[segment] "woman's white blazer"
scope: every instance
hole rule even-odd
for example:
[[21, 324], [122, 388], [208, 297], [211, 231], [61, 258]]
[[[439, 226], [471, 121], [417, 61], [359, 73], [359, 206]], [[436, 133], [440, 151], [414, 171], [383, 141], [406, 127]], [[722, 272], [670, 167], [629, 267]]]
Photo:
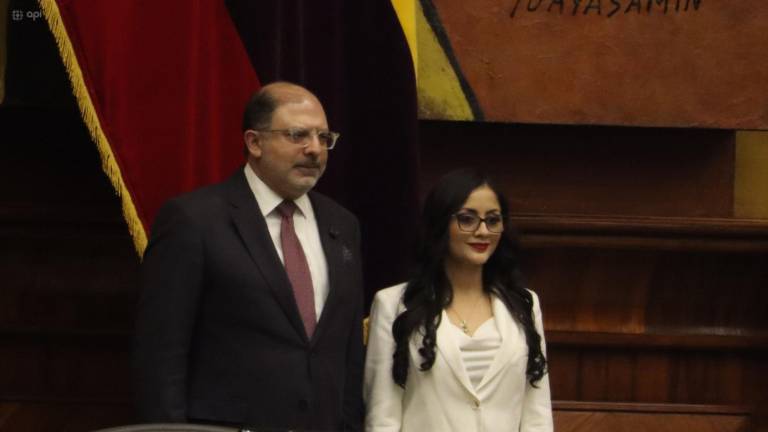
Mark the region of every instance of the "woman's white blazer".
[[[365, 369], [364, 394], [367, 409], [365, 427], [368, 432], [400, 431], [405, 432], [511, 432], [550, 432], [553, 428], [548, 374], [543, 377], [534, 389], [526, 379], [526, 373], [528, 350], [523, 330], [512, 317], [501, 300], [493, 297], [492, 308], [502, 342], [489, 369], [476, 389], [471, 383], [462, 362], [459, 348], [447, 325], [452, 325], [444, 311], [437, 332], [436, 360], [432, 368], [424, 373], [418, 369], [423, 359], [417, 351], [421, 346], [421, 334], [411, 338], [409, 370], [405, 390], [395, 384], [392, 378], [393, 353], [395, 346], [392, 334], [392, 322], [404, 309], [402, 299], [405, 283], [379, 291], [376, 295], [371, 309], [370, 328]], [[542, 319], [537, 295], [532, 292], [535, 327], [542, 337], [542, 350], [544, 346]]]

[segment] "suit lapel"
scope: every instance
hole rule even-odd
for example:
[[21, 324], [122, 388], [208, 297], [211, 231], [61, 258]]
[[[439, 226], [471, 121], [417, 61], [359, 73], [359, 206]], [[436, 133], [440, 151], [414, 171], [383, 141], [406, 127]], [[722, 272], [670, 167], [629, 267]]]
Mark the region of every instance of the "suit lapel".
[[239, 170], [227, 183], [228, 198], [231, 205], [230, 211], [234, 225], [251, 257], [257, 266], [273, 294], [294, 328], [303, 339], [307, 339], [306, 333], [293, 294], [287, 275], [276, 251], [268, 230], [266, 222], [248, 185], [243, 170]]
[[452, 334], [451, 324], [447, 314], [443, 309], [440, 324], [437, 329], [437, 343], [438, 351], [457, 379], [466, 390], [475, 397], [477, 397], [474, 387], [471, 383], [461, 358], [461, 352], [456, 341], [456, 337]]
[[340, 285], [340, 271], [344, 268], [343, 261], [345, 257], [351, 258], [351, 251], [347, 250], [341, 237], [341, 232], [335, 225], [328, 207], [311, 192], [309, 196], [314, 211], [321, 242], [327, 265], [329, 290], [325, 303], [312, 338], [312, 345], [319, 339], [327, 326], [328, 321], [333, 314], [338, 302]]

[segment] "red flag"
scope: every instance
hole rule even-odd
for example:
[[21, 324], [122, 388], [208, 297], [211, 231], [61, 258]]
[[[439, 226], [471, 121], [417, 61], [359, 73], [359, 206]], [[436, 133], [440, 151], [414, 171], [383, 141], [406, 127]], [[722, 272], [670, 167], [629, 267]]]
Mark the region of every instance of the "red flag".
[[223, 2], [203, 0], [125, 1], [81, 0], [45, 0], [41, 5], [58, 44], [85, 122], [100, 152], [104, 169], [122, 200], [123, 210], [137, 249], [141, 255], [146, 245], [148, 227], [162, 202], [171, 196], [224, 178], [243, 162], [240, 128], [243, 106], [260, 84]]

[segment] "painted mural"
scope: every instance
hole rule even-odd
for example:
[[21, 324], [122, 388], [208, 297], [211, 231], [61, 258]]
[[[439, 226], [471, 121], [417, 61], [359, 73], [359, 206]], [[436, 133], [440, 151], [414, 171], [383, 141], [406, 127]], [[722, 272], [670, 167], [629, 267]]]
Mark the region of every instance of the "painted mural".
[[427, 119], [564, 124], [588, 124], [749, 129], [768, 129], [768, 1], [755, 0], [414, 0], [412, 48], [416, 62], [420, 118]]

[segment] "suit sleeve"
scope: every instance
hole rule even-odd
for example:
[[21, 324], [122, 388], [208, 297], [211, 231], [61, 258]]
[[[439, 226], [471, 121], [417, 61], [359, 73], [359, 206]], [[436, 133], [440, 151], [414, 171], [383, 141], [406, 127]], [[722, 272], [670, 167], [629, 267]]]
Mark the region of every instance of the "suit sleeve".
[[364, 398], [367, 410], [365, 428], [366, 432], [400, 432], [402, 421], [402, 406], [404, 390], [394, 382], [392, 375], [393, 355], [395, 347], [395, 342], [392, 333], [392, 324], [397, 315], [399, 296], [394, 299], [385, 299], [385, 292], [381, 291], [376, 295], [371, 309], [370, 322], [370, 330], [367, 351], [364, 382]]
[[171, 200], [159, 211], [152, 233], [152, 237], [144, 256], [141, 272], [142, 290], [138, 308], [133, 357], [136, 400], [140, 422], [186, 422], [186, 387], [188, 368], [187, 362], [196, 313], [202, 285], [202, 245], [200, 232], [178, 204]]
[[[552, 412], [549, 379], [549, 374], [545, 373], [541, 380], [536, 383], [537, 387], [533, 387], [528, 381], [526, 384], [526, 392], [524, 396], [520, 432], [553, 432], [553, 427]], [[542, 316], [537, 295], [532, 291], [533, 301], [533, 307], [534, 321], [536, 330], [541, 336], [541, 345], [542, 353], [546, 356], [546, 346], [544, 336]]]
[[362, 398], [362, 384], [364, 361], [364, 352], [362, 328], [363, 324], [363, 309], [364, 287], [362, 275], [362, 264], [359, 260], [361, 256], [359, 224], [355, 223], [356, 231], [356, 237], [354, 253], [358, 258], [355, 277], [358, 297], [354, 304], [355, 310], [350, 327], [350, 333], [347, 345], [346, 371], [344, 395], [344, 430], [355, 431], [360, 431], [364, 414], [364, 410]]

